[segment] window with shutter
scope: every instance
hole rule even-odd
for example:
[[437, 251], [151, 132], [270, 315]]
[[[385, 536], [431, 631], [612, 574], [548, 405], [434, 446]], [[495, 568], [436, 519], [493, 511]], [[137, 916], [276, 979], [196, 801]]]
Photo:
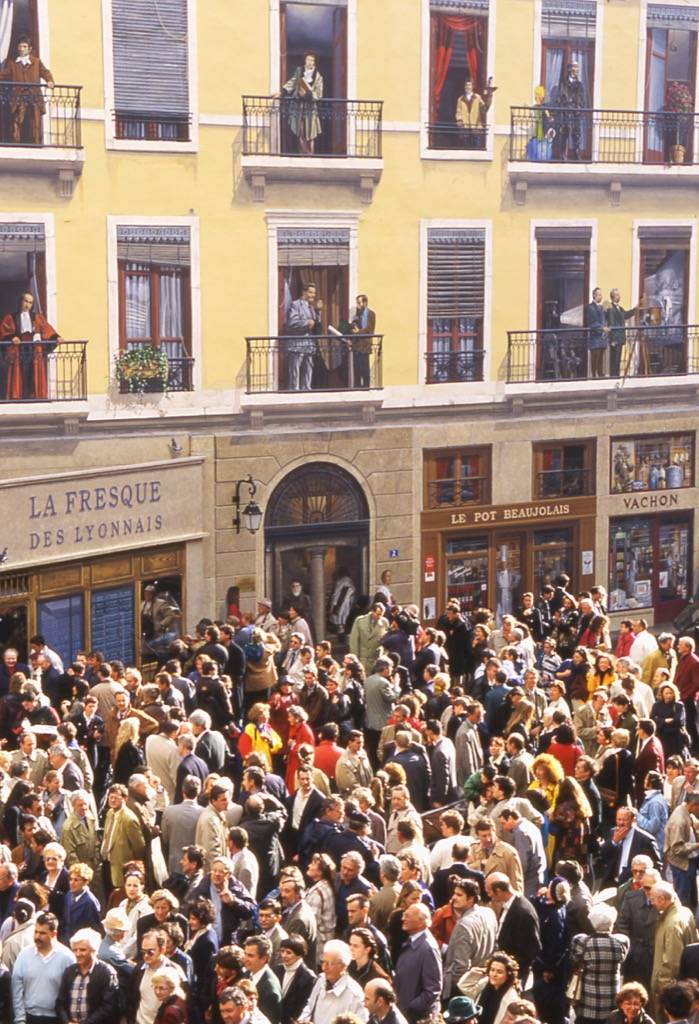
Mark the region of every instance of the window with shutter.
[[188, 81], [189, 70], [188, 37], [188, 0], [112, 0], [112, 36], [114, 73], [115, 133], [118, 139], [176, 142], [189, 142], [191, 117]]
[[483, 380], [483, 324], [485, 293], [485, 229], [430, 229], [428, 235], [427, 307], [428, 327], [427, 382], [432, 383]]
[[119, 274], [119, 326], [120, 348], [126, 349], [145, 344], [151, 344], [162, 347], [170, 361], [187, 359], [191, 352], [190, 267], [190, 227], [166, 226], [161, 227], [117, 226], [117, 251]]

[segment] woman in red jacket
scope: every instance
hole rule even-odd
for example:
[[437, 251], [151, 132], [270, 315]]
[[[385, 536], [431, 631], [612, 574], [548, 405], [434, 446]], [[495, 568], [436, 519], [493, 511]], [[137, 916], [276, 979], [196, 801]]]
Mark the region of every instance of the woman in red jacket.
[[288, 715], [289, 725], [289, 735], [286, 756], [286, 767], [285, 780], [288, 791], [293, 796], [296, 790], [296, 774], [300, 763], [299, 754], [299, 748], [304, 744], [309, 744], [315, 748], [315, 739], [313, 731], [308, 724], [308, 714], [304, 709], [296, 705], [289, 709]]

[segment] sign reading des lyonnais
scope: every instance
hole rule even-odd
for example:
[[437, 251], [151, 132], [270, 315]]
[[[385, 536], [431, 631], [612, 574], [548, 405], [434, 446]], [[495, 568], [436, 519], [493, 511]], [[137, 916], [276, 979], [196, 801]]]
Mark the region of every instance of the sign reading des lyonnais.
[[423, 517], [423, 525], [438, 529], [466, 526], [502, 525], [525, 525], [526, 523], [552, 519], [564, 519], [595, 514], [596, 498], [572, 498], [497, 506], [476, 506], [469, 508], [424, 512]]
[[144, 547], [202, 534], [202, 458], [192, 457], [169, 462], [149, 463], [134, 467], [118, 467], [6, 481], [0, 488], [0, 548], [7, 547], [6, 569], [123, 549]]

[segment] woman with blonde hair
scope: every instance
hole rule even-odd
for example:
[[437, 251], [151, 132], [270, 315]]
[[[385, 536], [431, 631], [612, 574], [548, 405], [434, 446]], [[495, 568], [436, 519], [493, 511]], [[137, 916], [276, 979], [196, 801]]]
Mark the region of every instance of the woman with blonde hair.
[[282, 748], [282, 739], [270, 724], [270, 708], [268, 704], [259, 702], [252, 705], [248, 713], [248, 722], [238, 739], [238, 750], [243, 760], [252, 752], [256, 752], [264, 758], [268, 772], [272, 772], [272, 755], [279, 753]]
[[114, 767], [113, 782], [128, 785], [129, 778], [135, 773], [141, 772], [145, 766], [145, 759], [138, 743], [140, 732], [140, 727], [138, 719], [130, 717], [122, 720], [119, 726], [114, 747]]
[[151, 979], [154, 993], [159, 1005], [154, 1020], [154, 1024], [188, 1024], [188, 1014], [185, 996], [180, 975], [174, 966], [163, 966], [155, 971]]
[[[557, 800], [559, 788], [564, 776], [563, 768], [558, 760], [548, 753], [541, 753], [535, 758], [532, 764], [533, 779], [527, 789], [541, 793], [546, 799], [549, 809], [547, 813], [550, 819]], [[555, 845], [555, 835], [549, 834], [546, 841], [546, 848], [547, 863], [551, 866], [553, 862], [553, 857]]]
[[533, 722], [535, 707], [531, 701], [522, 696], [519, 700], [513, 701], [513, 710], [505, 726], [504, 734], [507, 738], [513, 733], [519, 734], [526, 742], [529, 737], [529, 733]]

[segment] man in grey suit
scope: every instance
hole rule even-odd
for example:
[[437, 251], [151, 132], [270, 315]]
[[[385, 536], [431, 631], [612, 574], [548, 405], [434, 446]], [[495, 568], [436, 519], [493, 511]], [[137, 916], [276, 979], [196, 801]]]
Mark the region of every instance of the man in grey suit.
[[419, 1020], [439, 1012], [442, 987], [442, 965], [440, 952], [435, 940], [429, 931], [431, 916], [429, 909], [422, 903], [410, 905], [404, 912], [402, 918], [403, 928], [410, 938], [399, 953], [395, 971], [395, 989], [398, 994], [399, 1008], [410, 1024], [416, 1024]]
[[316, 918], [310, 907], [304, 902], [305, 888], [292, 878], [285, 878], [279, 883], [280, 899], [283, 907], [282, 924], [288, 935], [297, 934], [302, 936], [306, 942], [307, 948], [305, 963], [312, 969], [316, 966], [317, 934], [317, 923]]
[[372, 674], [367, 678], [365, 685], [366, 749], [373, 766], [377, 768], [377, 750], [380, 736], [395, 705], [401, 694], [399, 683], [392, 682], [393, 663], [389, 658], [379, 657], [376, 661]]
[[462, 795], [457, 786], [456, 773], [456, 758], [454, 745], [450, 739], [443, 735], [441, 723], [437, 720], [431, 720], [427, 722], [425, 731], [426, 739], [426, 747], [430, 761], [432, 772], [430, 795], [430, 806], [434, 807], [448, 804], [458, 799]]
[[162, 830], [162, 841], [167, 858], [168, 872], [172, 874], [180, 871], [180, 859], [183, 848], [194, 845], [197, 823], [204, 809], [197, 801], [201, 788], [201, 780], [193, 776], [186, 776], [183, 783], [183, 800], [177, 804], [170, 804], [163, 813], [161, 826]]
[[459, 919], [451, 935], [445, 956], [442, 995], [444, 1001], [459, 993], [457, 984], [462, 975], [473, 967], [481, 966], [496, 948], [497, 934], [497, 920], [495, 914], [490, 908], [479, 905], [480, 889], [479, 884], [471, 879], [464, 879], [454, 886], [451, 902], [454, 913]]
[[519, 855], [522, 866], [524, 885], [524, 894], [528, 896], [535, 895], [544, 883], [544, 878], [546, 870], [546, 858], [540, 829], [522, 816], [516, 808], [512, 807], [504, 809], [500, 817], [500, 821], [504, 839], [512, 843]]

